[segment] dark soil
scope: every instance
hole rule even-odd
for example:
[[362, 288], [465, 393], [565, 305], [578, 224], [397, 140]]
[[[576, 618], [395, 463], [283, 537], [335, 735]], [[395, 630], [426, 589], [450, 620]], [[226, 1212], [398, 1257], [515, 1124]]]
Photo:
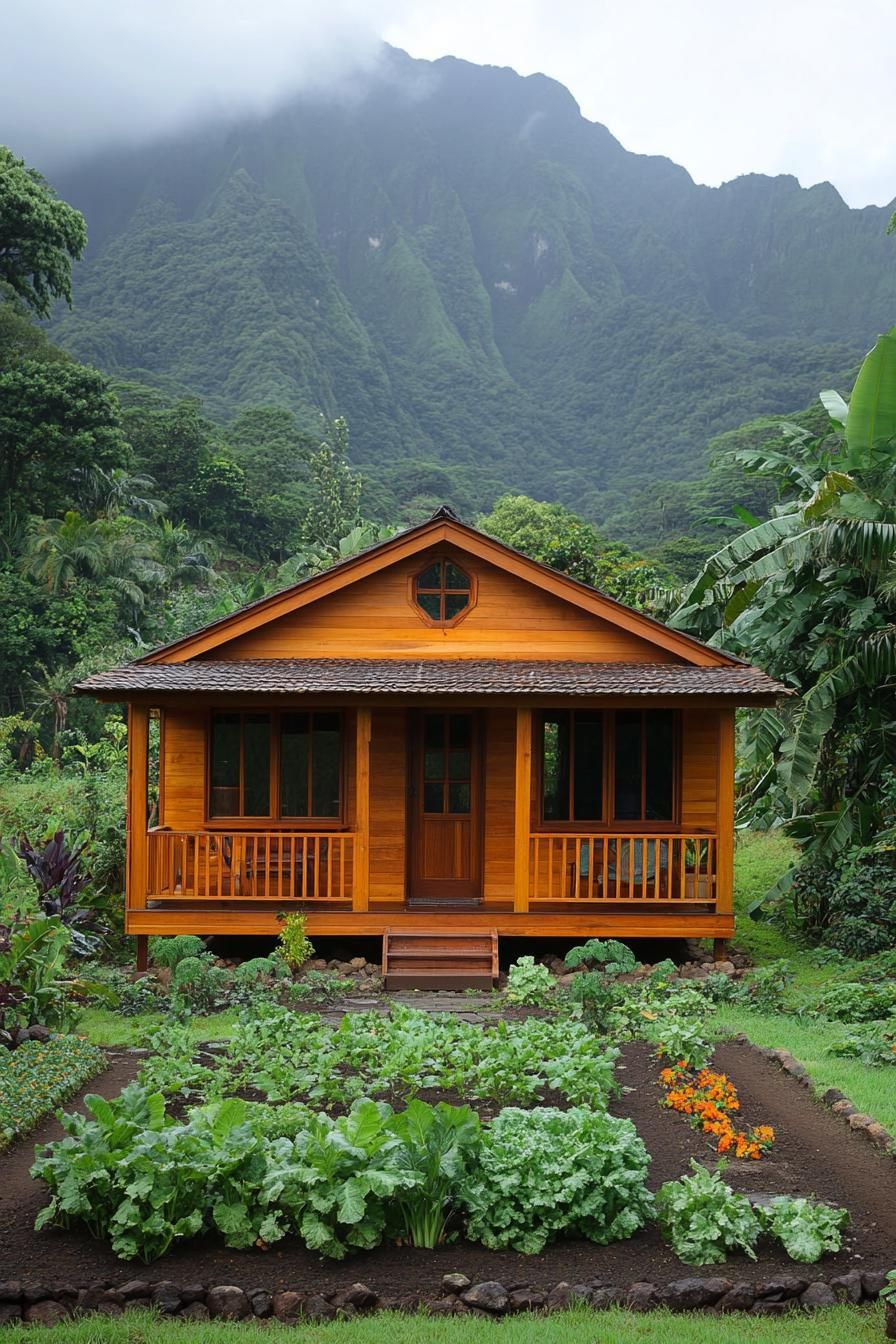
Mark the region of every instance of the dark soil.
[[[58, 1124], [50, 1122], [0, 1158], [0, 1277], [81, 1285], [102, 1280], [112, 1285], [136, 1276], [179, 1283], [234, 1284], [247, 1288], [289, 1288], [326, 1294], [361, 1279], [382, 1297], [401, 1297], [411, 1291], [423, 1299], [440, 1296], [441, 1275], [459, 1270], [475, 1281], [497, 1279], [509, 1287], [527, 1285], [544, 1289], [564, 1279], [571, 1283], [599, 1279], [621, 1286], [639, 1280], [662, 1284], [694, 1272], [674, 1258], [653, 1227], [606, 1248], [575, 1240], [556, 1243], [538, 1257], [491, 1251], [460, 1241], [432, 1251], [386, 1245], [339, 1262], [324, 1260], [290, 1240], [266, 1251], [229, 1251], [212, 1237], [182, 1245], [146, 1270], [138, 1263], [120, 1261], [105, 1247], [78, 1230], [33, 1232], [33, 1220], [44, 1202], [42, 1189], [28, 1175], [34, 1145], [60, 1136]], [[716, 1066], [728, 1073], [740, 1093], [743, 1124], [772, 1124], [777, 1143], [760, 1161], [731, 1161], [725, 1177], [734, 1188], [750, 1193], [811, 1195], [848, 1208], [852, 1219], [841, 1252], [812, 1267], [795, 1265], [778, 1249], [764, 1243], [757, 1264], [738, 1254], [714, 1272], [731, 1279], [768, 1280], [781, 1273], [827, 1279], [852, 1269], [881, 1270], [896, 1264], [896, 1165], [810, 1097], [809, 1091], [743, 1045], [729, 1044], [717, 1049]], [[625, 1090], [612, 1109], [633, 1119], [653, 1158], [651, 1188], [686, 1173], [690, 1157], [710, 1162], [715, 1156], [706, 1139], [693, 1131], [683, 1117], [661, 1108], [656, 1065], [644, 1044], [625, 1045], [617, 1076]], [[112, 1096], [136, 1073], [139, 1061], [130, 1055], [112, 1055], [110, 1069], [86, 1089]]]

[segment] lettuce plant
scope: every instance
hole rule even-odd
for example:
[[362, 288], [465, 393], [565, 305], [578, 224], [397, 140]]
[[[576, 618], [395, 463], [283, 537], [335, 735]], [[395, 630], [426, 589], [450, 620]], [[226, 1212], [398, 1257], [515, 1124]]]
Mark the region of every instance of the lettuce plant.
[[781, 1242], [790, 1259], [804, 1263], [815, 1263], [824, 1253], [840, 1251], [842, 1242], [841, 1232], [850, 1219], [847, 1210], [833, 1207], [804, 1198], [782, 1197], [772, 1199], [767, 1209], [760, 1210], [760, 1218], [767, 1233]]
[[762, 1223], [745, 1196], [736, 1193], [723, 1182], [718, 1171], [712, 1173], [692, 1159], [692, 1174], [662, 1185], [656, 1197], [657, 1220], [662, 1234], [680, 1260], [689, 1265], [723, 1264], [729, 1250], [741, 1250], [751, 1258], [756, 1259], [755, 1244], [762, 1230]]
[[577, 1235], [602, 1244], [630, 1236], [644, 1224], [653, 1204], [645, 1183], [650, 1158], [631, 1121], [579, 1106], [563, 1111], [554, 1108], [504, 1109], [483, 1132], [479, 1165], [462, 1184], [459, 1199], [467, 1215], [467, 1235], [492, 1249], [512, 1248], [527, 1254], [539, 1254], [557, 1235]]

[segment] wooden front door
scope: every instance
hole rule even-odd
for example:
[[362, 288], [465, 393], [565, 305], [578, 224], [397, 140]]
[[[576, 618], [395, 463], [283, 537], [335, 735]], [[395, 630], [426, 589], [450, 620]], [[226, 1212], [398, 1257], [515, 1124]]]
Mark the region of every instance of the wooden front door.
[[408, 896], [410, 900], [445, 902], [478, 900], [481, 895], [481, 733], [477, 715], [471, 712], [422, 712], [413, 719], [409, 795], [409, 831]]

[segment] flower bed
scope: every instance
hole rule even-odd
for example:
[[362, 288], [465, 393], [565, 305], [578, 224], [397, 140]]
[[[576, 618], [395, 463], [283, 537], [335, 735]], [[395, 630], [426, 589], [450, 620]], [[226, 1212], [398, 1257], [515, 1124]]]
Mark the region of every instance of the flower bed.
[[0, 1149], [32, 1130], [41, 1119], [70, 1097], [106, 1066], [106, 1059], [102, 1051], [79, 1037], [68, 1035], [50, 1036], [46, 1041], [31, 1040], [25, 1042], [14, 1051], [0, 1050]]
[[675, 1065], [661, 1070], [660, 1081], [667, 1090], [664, 1105], [687, 1116], [695, 1127], [716, 1138], [716, 1149], [722, 1155], [758, 1160], [774, 1143], [775, 1135], [773, 1126], [763, 1125], [736, 1130], [729, 1114], [741, 1109], [737, 1091], [726, 1075], [706, 1068], [692, 1073], [682, 1060]]

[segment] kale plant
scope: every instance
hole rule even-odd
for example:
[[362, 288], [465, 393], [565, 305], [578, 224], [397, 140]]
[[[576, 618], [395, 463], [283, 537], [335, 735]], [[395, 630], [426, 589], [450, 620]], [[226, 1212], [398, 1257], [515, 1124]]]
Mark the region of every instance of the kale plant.
[[755, 1261], [755, 1244], [762, 1230], [762, 1224], [747, 1198], [735, 1192], [723, 1182], [718, 1171], [711, 1173], [692, 1159], [692, 1174], [664, 1184], [656, 1196], [657, 1221], [663, 1236], [679, 1259], [689, 1265], [719, 1264], [725, 1262], [728, 1251], [741, 1250]]
[[835, 1208], [803, 1198], [782, 1197], [774, 1198], [767, 1209], [760, 1210], [760, 1218], [767, 1233], [781, 1242], [790, 1259], [804, 1263], [815, 1263], [827, 1252], [835, 1253], [840, 1250], [842, 1242], [841, 1232], [849, 1220], [848, 1211], [842, 1208]]

